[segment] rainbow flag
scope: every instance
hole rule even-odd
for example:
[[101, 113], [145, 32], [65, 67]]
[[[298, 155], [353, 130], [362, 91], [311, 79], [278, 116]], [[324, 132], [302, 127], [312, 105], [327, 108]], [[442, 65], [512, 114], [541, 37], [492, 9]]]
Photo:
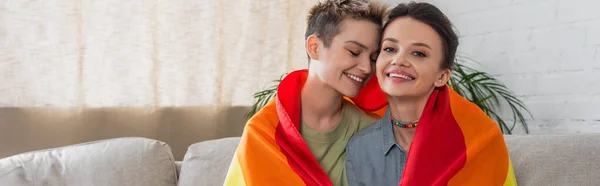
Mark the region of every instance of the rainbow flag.
[[[477, 106], [462, 98], [447, 86], [434, 92], [430, 98], [412, 143], [403, 177], [400, 186], [425, 185], [516, 185], [514, 177], [502, 135], [497, 125], [480, 110]], [[299, 131], [300, 123], [300, 93], [308, 73], [306, 69], [289, 73], [279, 85], [276, 99], [271, 101], [253, 117], [247, 123], [239, 145], [232, 160], [224, 185], [228, 186], [257, 185], [279, 185], [294, 186], [298, 185], [317, 186], [331, 186], [331, 182], [308, 148]], [[373, 77], [354, 99], [345, 98], [367, 113], [382, 117], [387, 109], [387, 97], [380, 89], [376, 77]]]
[[503, 136], [497, 124], [490, 118], [476, 105], [462, 97], [446, 85], [434, 91], [430, 96], [421, 116], [419, 124], [409, 150], [407, 161], [401, 181], [400, 186], [443, 185], [472, 186], [487, 185], [491, 186], [500, 185], [517, 185], [512, 166]]

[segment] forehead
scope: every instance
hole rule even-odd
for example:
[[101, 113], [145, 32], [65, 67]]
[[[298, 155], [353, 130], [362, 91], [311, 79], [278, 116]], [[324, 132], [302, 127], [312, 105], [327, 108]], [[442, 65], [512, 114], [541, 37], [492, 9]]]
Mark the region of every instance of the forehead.
[[402, 17], [394, 20], [388, 25], [384, 31], [383, 38], [393, 38], [397, 40], [402, 44], [420, 43], [424, 43], [432, 47], [432, 50], [441, 49], [442, 45], [442, 40], [438, 33], [430, 26], [422, 22], [412, 18], [408, 17]]
[[362, 44], [367, 46], [371, 50], [376, 50], [380, 39], [380, 31], [381, 27], [373, 22], [366, 20], [357, 20], [349, 18], [346, 18], [340, 25], [339, 33], [332, 39], [335, 44], [336, 42], [343, 43], [351, 40], [356, 41]]

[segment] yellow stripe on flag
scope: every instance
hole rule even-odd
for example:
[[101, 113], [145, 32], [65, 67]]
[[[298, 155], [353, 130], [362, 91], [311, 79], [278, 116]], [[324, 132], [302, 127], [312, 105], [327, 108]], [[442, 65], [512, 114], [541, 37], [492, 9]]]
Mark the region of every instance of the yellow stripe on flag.
[[509, 167], [507, 176], [506, 180], [504, 184], [504, 186], [517, 186], [517, 183], [516, 178], [514, 174], [514, 170], [510, 158], [509, 159]]
[[238, 161], [237, 152], [232, 159], [228, 172], [225, 179], [224, 186], [244, 186], [246, 185], [240, 165]]

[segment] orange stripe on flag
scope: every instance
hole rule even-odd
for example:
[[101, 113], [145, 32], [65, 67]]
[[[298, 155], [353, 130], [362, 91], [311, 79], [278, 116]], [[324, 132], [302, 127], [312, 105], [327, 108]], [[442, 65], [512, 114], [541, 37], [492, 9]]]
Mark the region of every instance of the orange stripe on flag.
[[[236, 183], [236, 179], [243, 178], [246, 185], [262, 185], [266, 183], [278, 183], [282, 185], [288, 185], [292, 186], [299, 185], [305, 185], [301, 178], [291, 169], [284, 154], [280, 150], [275, 141], [275, 132], [277, 124], [279, 123], [275, 106], [275, 98], [252, 118], [248, 122], [241, 139], [240, 143], [236, 152], [237, 160], [239, 163], [242, 174], [242, 177], [226, 177], [226, 183]], [[234, 172], [235, 169], [230, 169], [229, 172]]]
[[452, 113], [463, 133], [464, 138], [467, 151], [467, 159], [464, 167], [450, 180], [449, 185], [501, 185], [505, 183], [506, 177], [498, 175], [507, 175], [509, 166], [508, 153], [501, 132], [494, 121], [490, 118], [476, 105], [465, 99], [453, 91], [449, 91]]

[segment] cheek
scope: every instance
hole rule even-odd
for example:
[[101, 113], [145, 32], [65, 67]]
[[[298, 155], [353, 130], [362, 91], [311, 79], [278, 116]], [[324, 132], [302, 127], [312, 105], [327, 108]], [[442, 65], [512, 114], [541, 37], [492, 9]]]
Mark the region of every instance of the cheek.
[[339, 53], [334, 53], [328, 56], [328, 57], [327, 61], [324, 61], [325, 65], [324, 76], [329, 81], [333, 81], [337, 80], [347, 67], [347, 60], [349, 59], [345, 59], [343, 55], [338, 52]]
[[379, 56], [375, 64], [375, 69], [378, 74], [381, 72], [383, 72], [388, 64], [390, 63], [389, 57], [385, 56]]
[[[337, 51], [337, 52], [329, 56], [329, 61], [327, 62], [331, 63], [328, 65], [334, 68], [343, 68], [347, 66], [348, 66], [348, 64], [352, 62], [350, 58], [347, 57], [343, 51]], [[337, 69], [340, 70], [342, 69]]]
[[432, 66], [430, 68], [428, 65], [428, 67], [420, 69], [418, 73], [419, 73], [420, 80], [419, 82], [420, 86], [424, 86], [426, 87], [433, 86], [435, 82], [438, 78], [438, 74], [437, 69]]
[[324, 70], [330, 72], [338, 67], [340, 59], [339, 60], [339, 55], [336, 54], [336, 51], [331, 50], [327, 50], [329, 51], [323, 53], [325, 54], [323, 57], [321, 61], [323, 65]]
[[377, 79], [380, 86], [383, 85], [384, 85], [384, 81], [386, 77], [385, 72], [386, 68], [390, 65], [391, 61], [391, 57], [387, 56], [379, 56], [375, 64], [374, 75], [379, 79]]

